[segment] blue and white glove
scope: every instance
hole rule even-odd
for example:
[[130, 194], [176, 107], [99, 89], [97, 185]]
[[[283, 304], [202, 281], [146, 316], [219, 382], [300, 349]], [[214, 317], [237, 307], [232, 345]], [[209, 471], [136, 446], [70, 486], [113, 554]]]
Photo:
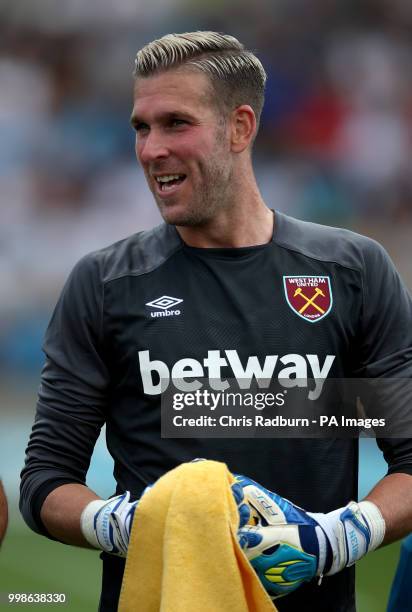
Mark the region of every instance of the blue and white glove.
[[[133, 519], [136, 508], [139, 500], [130, 503], [130, 492], [128, 491], [121, 495], [105, 500], [95, 500], [89, 503], [83, 511], [81, 517], [81, 530], [86, 540], [95, 548], [101, 549], [106, 552], [125, 557], [127, 553]], [[143, 495], [151, 488], [147, 486], [143, 493]]]
[[[93, 547], [118, 556], [126, 557], [127, 553], [134, 514], [139, 501], [130, 502], [130, 492], [127, 491], [122, 495], [105, 500], [94, 500], [87, 505], [81, 514], [81, 530], [85, 538]], [[250, 508], [244, 500], [243, 487], [239, 484], [235, 483], [231, 486], [233, 495], [239, 511], [239, 529], [248, 523], [250, 516]], [[152, 487], [148, 485], [143, 492], [142, 496]]]
[[245, 499], [251, 508], [254, 525], [248, 525], [239, 529], [239, 542], [269, 595], [274, 599], [290, 593], [316, 576], [331, 575], [356, 562], [368, 552], [377, 548], [382, 542], [385, 531], [385, 523], [379, 510], [371, 501], [350, 502], [347, 506], [326, 514], [320, 513], [309, 513], [244, 476], [239, 476], [235, 479], [243, 488]]

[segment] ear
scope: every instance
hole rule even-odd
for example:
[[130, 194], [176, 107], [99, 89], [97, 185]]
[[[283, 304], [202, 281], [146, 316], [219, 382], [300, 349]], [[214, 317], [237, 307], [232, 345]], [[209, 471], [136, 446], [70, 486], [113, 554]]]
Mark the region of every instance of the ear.
[[236, 153], [239, 153], [245, 150], [250, 144], [256, 132], [256, 118], [253, 109], [248, 105], [241, 105], [232, 112], [231, 119], [231, 150]]

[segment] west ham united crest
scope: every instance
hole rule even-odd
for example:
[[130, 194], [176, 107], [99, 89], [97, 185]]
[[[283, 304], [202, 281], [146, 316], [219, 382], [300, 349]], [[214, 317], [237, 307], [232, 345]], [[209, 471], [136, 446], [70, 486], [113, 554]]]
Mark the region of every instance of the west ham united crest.
[[291, 309], [300, 317], [311, 323], [315, 323], [326, 317], [331, 310], [333, 302], [331, 285], [329, 276], [303, 276], [283, 276], [284, 288], [286, 300]]

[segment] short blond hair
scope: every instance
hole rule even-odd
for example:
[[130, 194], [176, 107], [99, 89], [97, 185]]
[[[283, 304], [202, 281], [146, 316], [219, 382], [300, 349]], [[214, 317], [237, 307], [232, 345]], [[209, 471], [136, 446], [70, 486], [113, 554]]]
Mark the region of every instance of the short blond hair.
[[219, 106], [229, 111], [243, 104], [249, 104], [254, 111], [258, 124], [264, 102], [264, 94], [266, 78], [266, 73], [259, 59], [233, 36], [210, 31], [196, 31], [179, 34], [169, 34], [149, 43], [139, 50], [136, 56], [134, 75], [136, 79], [149, 77], [157, 73], [182, 66], [192, 67], [208, 75], [215, 94], [214, 98]]

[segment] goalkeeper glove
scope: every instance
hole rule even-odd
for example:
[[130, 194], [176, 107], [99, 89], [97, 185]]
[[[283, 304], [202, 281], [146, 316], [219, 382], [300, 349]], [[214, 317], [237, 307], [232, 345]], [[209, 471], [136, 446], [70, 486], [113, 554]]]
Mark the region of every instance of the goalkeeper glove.
[[239, 531], [239, 542], [269, 595], [274, 598], [288, 594], [316, 576], [331, 575], [354, 563], [368, 552], [378, 547], [382, 542], [385, 531], [385, 523], [378, 508], [371, 502], [350, 502], [347, 506], [326, 514], [320, 513], [308, 513], [294, 504], [243, 476], [239, 476], [236, 481], [243, 486], [245, 498], [252, 511], [252, 518], [256, 524], [243, 527]]
[[[81, 514], [81, 530], [86, 540], [94, 547], [116, 555], [125, 557], [127, 553], [134, 514], [139, 501], [130, 502], [130, 492], [127, 491], [122, 495], [106, 500], [94, 500], [87, 505]], [[244, 494], [242, 485], [235, 483], [230, 486], [238, 508], [239, 516], [239, 529], [248, 523], [250, 516], [250, 510], [248, 504], [244, 500]], [[147, 486], [142, 495], [143, 496], [152, 486]]]
[[[122, 495], [105, 500], [95, 500], [89, 503], [82, 512], [81, 519], [81, 530], [86, 540], [95, 548], [101, 549], [106, 552], [125, 557], [127, 553], [133, 518], [139, 500], [130, 503], [130, 492], [127, 491]], [[143, 494], [150, 489], [150, 485], [144, 490]]]

